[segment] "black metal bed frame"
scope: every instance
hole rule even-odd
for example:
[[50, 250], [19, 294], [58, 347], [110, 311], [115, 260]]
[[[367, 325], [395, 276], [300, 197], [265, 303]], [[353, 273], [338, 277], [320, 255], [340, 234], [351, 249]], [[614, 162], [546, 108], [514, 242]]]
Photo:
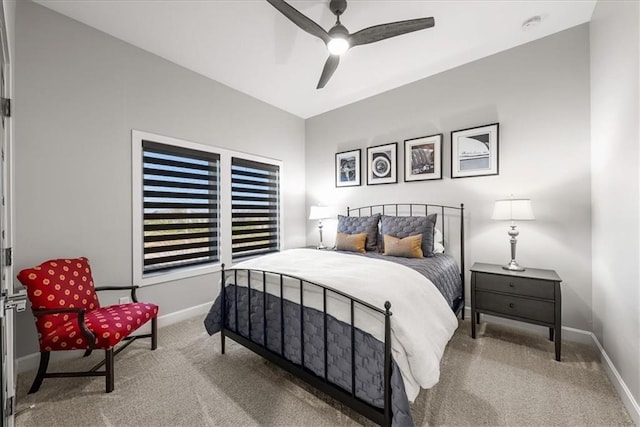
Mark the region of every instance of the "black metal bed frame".
[[[386, 300], [383, 310], [357, 298], [330, 287], [287, 274], [255, 269], [233, 269], [234, 295], [235, 330], [227, 328], [226, 286], [227, 274], [230, 273], [222, 263], [221, 280], [221, 353], [225, 354], [225, 338], [228, 337], [299, 378], [315, 388], [334, 398], [364, 416], [382, 426], [390, 426], [392, 422], [391, 387], [392, 358], [391, 351], [391, 303]], [[383, 378], [384, 404], [383, 408], [376, 407], [356, 396], [355, 329], [354, 316], [356, 303], [384, 316], [384, 374]], [[351, 393], [328, 380], [327, 353], [328, 349], [327, 336], [327, 292], [332, 292], [347, 299], [350, 307], [351, 353]], [[324, 375], [320, 376], [304, 366], [304, 288], [305, 284], [316, 286], [322, 289], [324, 334]], [[295, 363], [285, 358], [284, 351], [284, 301], [283, 286], [285, 279], [298, 282], [300, 291], [300, 363]], [[460, 212], [460, 265], [462, 284], [462, 295], [453, 311], [457, 314], [461, 312], [464, 320], [464, 204], [457, 207], [428, 204], [383, 204], [351, 209], [347, 207], [347, 215], [357, 211], [359, 217], [363, 210], [373, 214], [374, 209], [381, 208], [384, 215], [389, 207], [394, 206], [396, 215], [400, 207], [409, 207], [410, 216], [418, 205], [425, 209], [425, 217], [429, 212], [429, 208], [439, 208], [444, 218], [445, 210], [453, 209]], [[267, 347], [267, 327], [266, 298], [267, 274], [278, 279], [280, 290], [280, 352], [275, 352]], [[251, 283], [253, 275], [261, 276], [263, 296], [262, 331], [263, 345], [253, 341], [251, 331]], [[248, 300], [248, 332], [246, 337], [239, 332], [238, 317], [238, 271], [246, 273]], [[443, 240], [445, 231], [442, 226]], [[269, 294], [277, 298], [277, 295]]]

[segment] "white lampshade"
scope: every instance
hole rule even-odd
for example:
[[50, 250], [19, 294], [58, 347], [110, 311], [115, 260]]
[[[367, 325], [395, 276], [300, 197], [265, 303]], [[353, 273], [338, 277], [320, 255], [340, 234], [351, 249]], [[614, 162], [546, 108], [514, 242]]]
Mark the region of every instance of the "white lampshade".
[[503, 200], [497, 200], [495, 203], [494, 210], [491, 219], [496, 220], [535, 220], [530, 199], [507, 199]]
[[332, 209], [326, 206], [311, 206], [309, 218], [309, 220], [318, 220], [325, 219], [333, 217], [333, 214]]

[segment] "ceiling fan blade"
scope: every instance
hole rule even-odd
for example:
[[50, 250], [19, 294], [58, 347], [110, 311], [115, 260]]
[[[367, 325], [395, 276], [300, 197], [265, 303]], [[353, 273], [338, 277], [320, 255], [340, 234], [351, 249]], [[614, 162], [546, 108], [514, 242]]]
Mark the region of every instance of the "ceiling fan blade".
[[433, 27], [435, 25], [435, 21], [433, 17], [424, 18], [401, 21], [373, 26], [359, 31], [351, 35], [350, 40], [350, 47], [367, 44], [408, 33]]
[[330, 39], [329, 34], [319, 25], [283, 0], [266, 0], [276, 9], [300, 28], [306, 32], [321, 39], [326, 43], [328, 43]]
[[324, 67], [319, 81], [316, 89], [320, 89], [323, 88], [332, 76], [337, 68], [340, 60], [340, 55], [330, 55], [327, 60]]

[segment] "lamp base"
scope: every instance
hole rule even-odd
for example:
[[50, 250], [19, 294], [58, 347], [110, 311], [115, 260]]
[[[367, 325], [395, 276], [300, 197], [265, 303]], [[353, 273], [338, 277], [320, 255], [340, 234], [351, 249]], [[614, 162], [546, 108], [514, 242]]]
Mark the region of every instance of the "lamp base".
[[518, 264], [515, 260], [511, 260], [509, 264], [502, 266], [503, 269], [513, 271], [525, 271], [526, 269]]
[[329, 248], [321, 242], [321, 243], [317, 245], [316, 249], [320, 250], [324, 250]]

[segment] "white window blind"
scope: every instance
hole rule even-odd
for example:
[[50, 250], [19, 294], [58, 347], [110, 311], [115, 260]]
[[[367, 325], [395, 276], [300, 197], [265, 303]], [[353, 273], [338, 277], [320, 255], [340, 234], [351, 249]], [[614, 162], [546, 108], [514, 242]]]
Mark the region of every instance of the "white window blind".
[[143, 156], [143, 274], [183, 267], [215, 262], [219, 259], [218, 229], [219, 225], [219, 180], [220, 158], [218, 154], [150, 141], [142, 140]]
[[231, 166], [232, 216], [232, 260], [235, 261], [246, 257], [260, 255], [278, 251], [280, 239], [280, 181], [280, 170], [278, 165], [259, 162], [232, 156]]

